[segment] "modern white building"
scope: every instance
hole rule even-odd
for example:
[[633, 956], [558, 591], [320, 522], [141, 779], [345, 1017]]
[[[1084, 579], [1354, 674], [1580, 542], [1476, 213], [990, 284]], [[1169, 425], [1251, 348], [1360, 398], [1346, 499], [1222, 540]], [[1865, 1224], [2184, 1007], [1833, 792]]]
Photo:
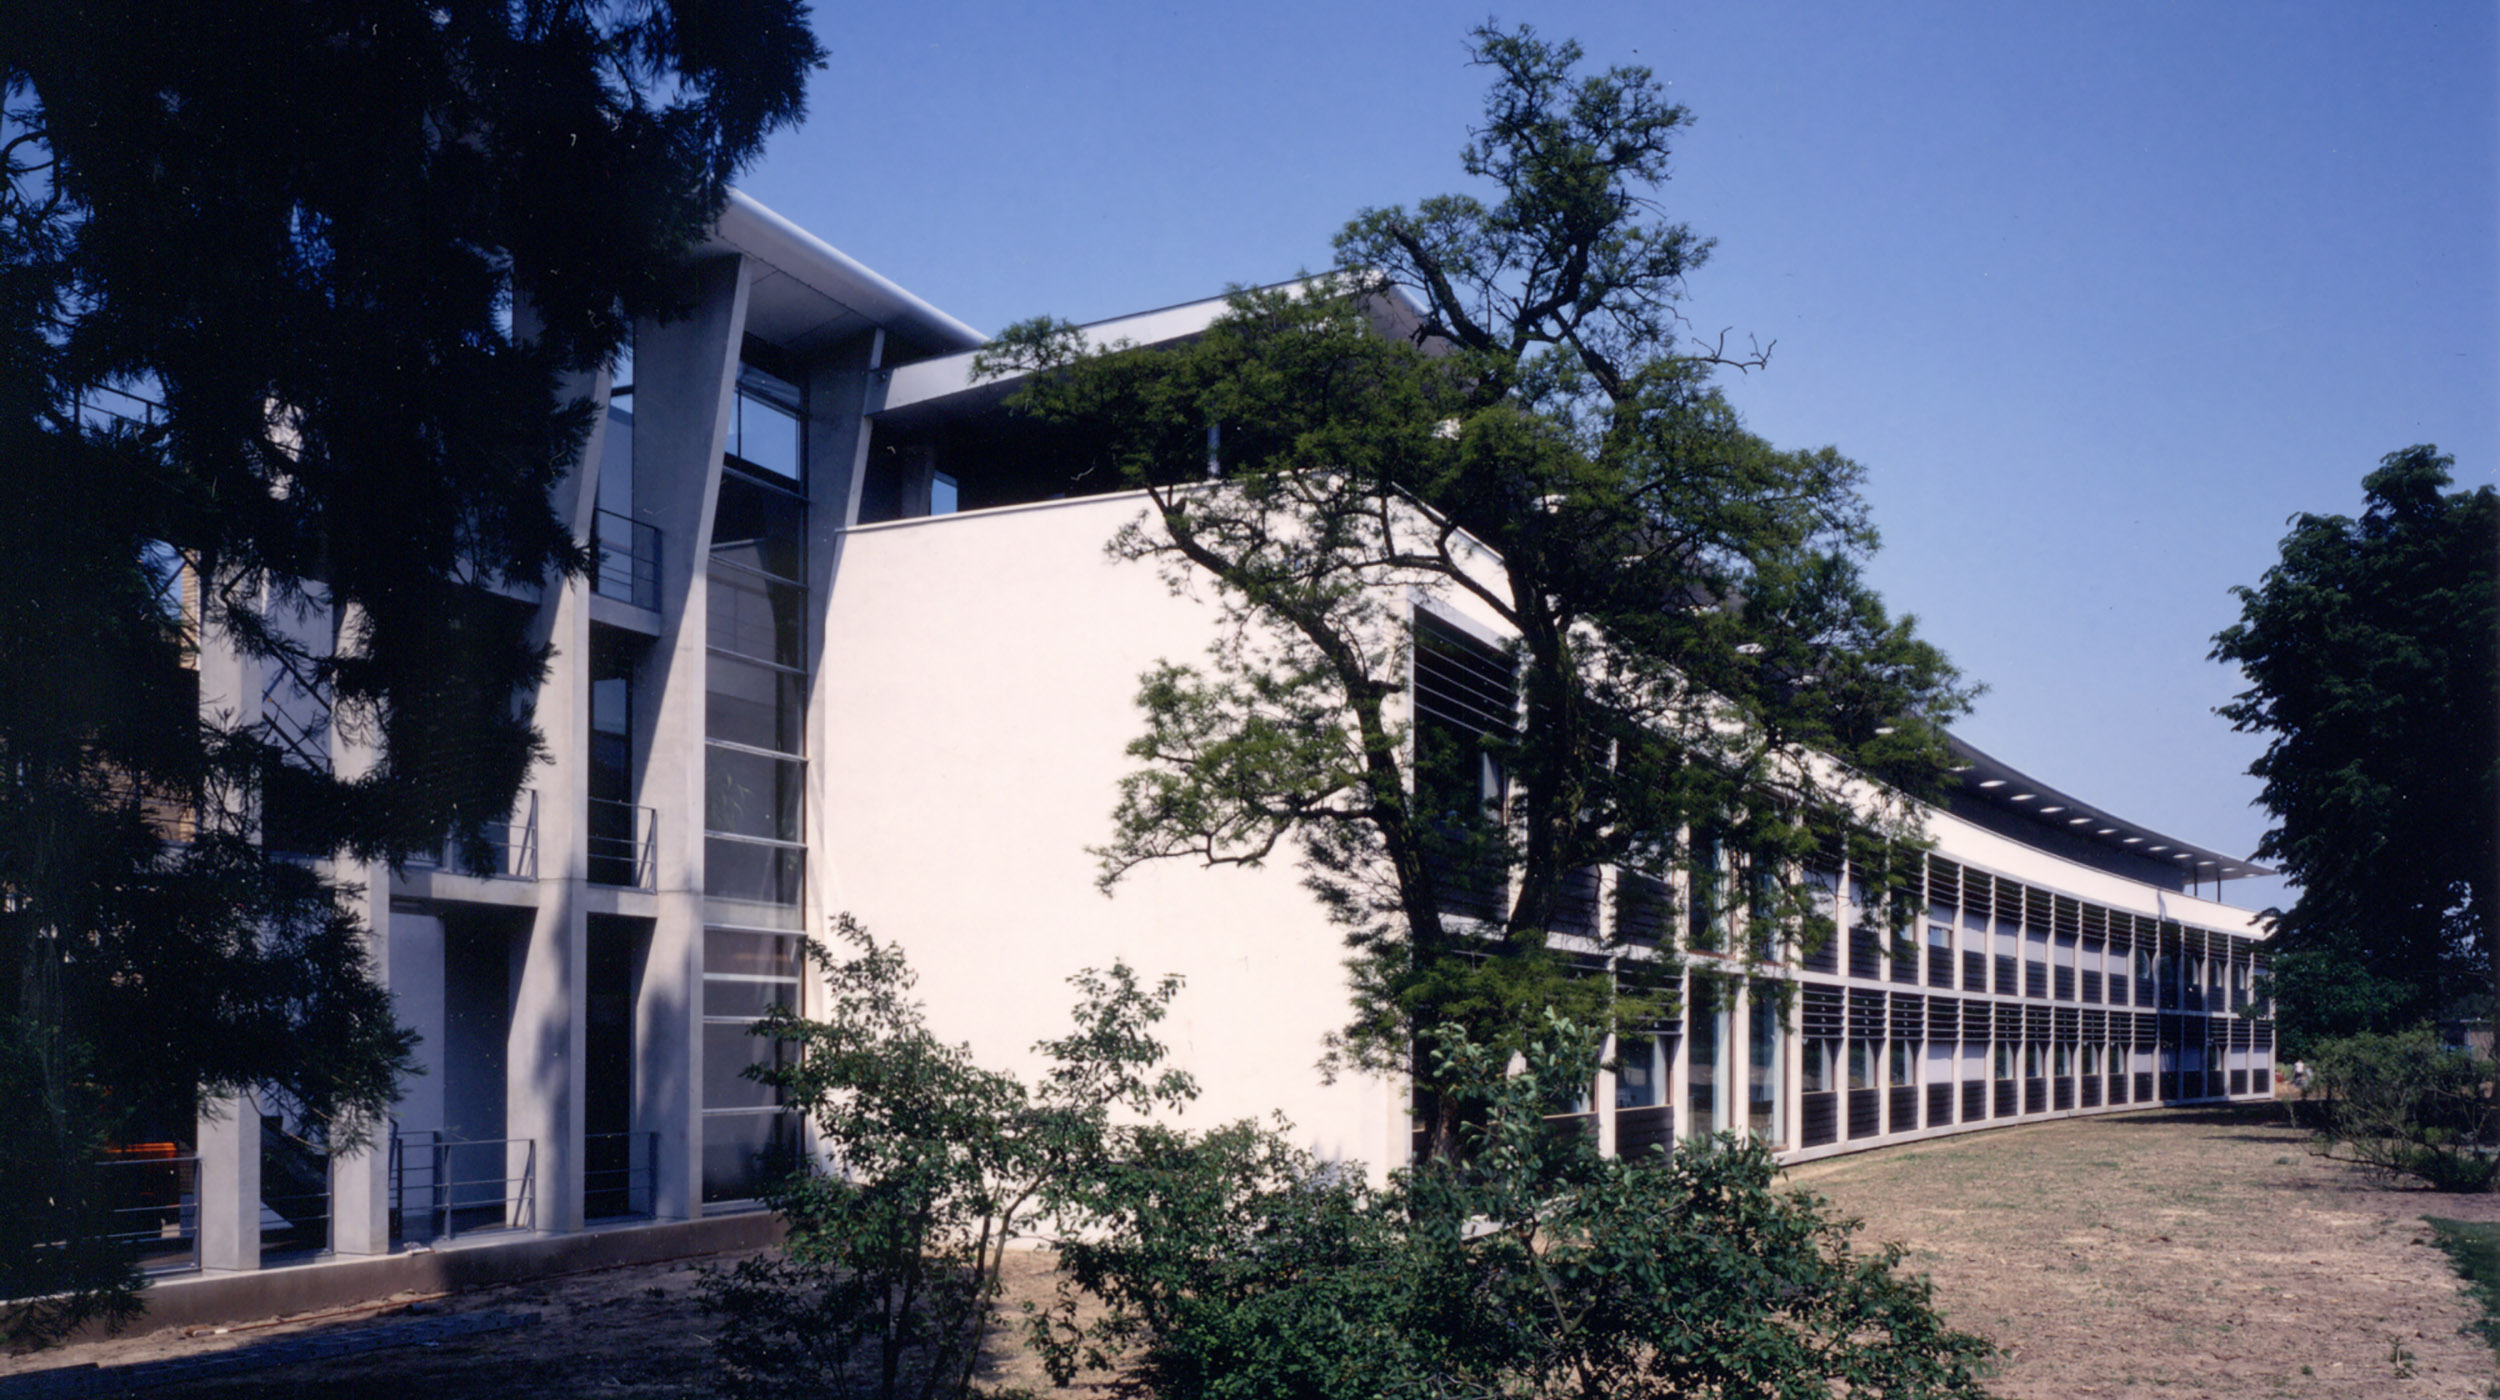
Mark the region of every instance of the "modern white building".
[[[584, 387], [608, 406], [561, 513], [605, 554], [598, 572], [529, 600], [556, 656], [536, 709], [549, 748], [490, 871], [358, 869], [379, 962], [427, 1067], [399, 1103], [392, 1143], [320, 1163], [289, 1192], [313, 1205], [277, 1210], [281, 1171], [254, 1110], [204, 1115], [199, 1132], [197, 1260], [209, 1271], [247, 1271], [279, 1259], [379, 1257], [422, 1244], [561, 1236], [738, 1211], [754, 1194], [756, 1155], [794, 1127], [742, 1070], [766, 1049], [744, 1027], [766, 1004], [805, 998], [798, 941], [843, 910], [908, 948], [935, 1026], [989, 1063], [1030, 1064], [1033, 1043], [1065, 1029], [1071, 973], [1114, 961], [1187, 979], [1165, 1037], [1204, 1089], [1195, 1122], [1283, 1112], [1315, 1152], [1384, 1170], [1406, 1159], [1411, 1125], [1403, 1083], [1314, 1071], [1347, 1006], [1340, 937], [1291, 869], [1140, 869], [1108, 900], [1094, 888], [1142, 670], [1202, 653], [1216, 622], [1211, 605], [1104, 551], [1141, 500], [1070, 475], [968, 370], [978, 334], [740, 195], [685, 271], [693, 314], [639, 327], [629, 365]], [[2016, 1121], [2270, 1092], [2271, 1026], [2249, 997], [2265, 953], [2253, 916], [2204, 893], [2252, 868], [2129, 823], [1968, 750], [1960, 793], [1930, 818], [1924, 917], [1899, 945], [1858, 935], [1753, 971], [1799, 983], [1789, 1016], [1743, 991], [1690, 996], [1682, 1022], [1624, 1046], [1586, 1115], [1606, 1150], [1627, 1151], [1711, 1128], [1754, 1135], [1794, 1159]], [[1583, 932], [1686, 945], [1642, 880], [1603, 873], [1582, 893]], [[1432, 660], [1483, 649], [1479, 627], [1421, 599], [1413, 703], [1429, 711], [1453, 682]], [[311, 702], [212, 647], [202, 662], [203, 703], [249, 715]], [[1130, 318], [1105, 331], [1147, 343], [1195, 333], [1223, 307], [1213, 301]]]

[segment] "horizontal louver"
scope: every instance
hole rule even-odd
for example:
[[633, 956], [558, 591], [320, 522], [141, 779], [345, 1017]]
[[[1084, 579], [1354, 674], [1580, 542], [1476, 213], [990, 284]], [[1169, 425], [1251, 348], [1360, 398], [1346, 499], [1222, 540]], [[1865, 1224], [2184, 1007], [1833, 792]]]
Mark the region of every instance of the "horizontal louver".
[[1515, 727], [1515, 700], [1512, 671], [1508, 658], [1424, 610], [1415, 613], [1414, 650], [1415, 702], [1418, 713], [1474, 734], [1508, 732]]
[[1992, 1008], [1990, 1003], [1977, 1000], [1970, 1000], [1963, 1003], [1963, 1038], [1965, 1042], [1985, 1045], [1992, 1037]]
[[1890, 1000], [1891, 1038], [1898, 1040], [1916, 1041], [1925, 1039], [1926, 999], [1918, 994], [1893, 993]]
[[1843, 1035], [1843, 997], [1839, 988], [1810, 984], [1800, 987], [1800, 1031], [1804, 1038], [1840, 1039]]
[[1885, 994], [1879, 991], [1851, 990], [1849, 994], [1849, 1035], [1851, 1039], [1880, 1040], [1885, 1038]]

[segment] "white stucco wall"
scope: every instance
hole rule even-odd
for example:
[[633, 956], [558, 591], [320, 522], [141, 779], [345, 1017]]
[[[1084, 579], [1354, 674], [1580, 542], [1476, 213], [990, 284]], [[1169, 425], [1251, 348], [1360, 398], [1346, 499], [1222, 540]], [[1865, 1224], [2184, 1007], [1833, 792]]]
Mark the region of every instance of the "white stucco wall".
[[1123, 959], [1147, 977], [1179, 972], [1188, 982], [1163, 1030], [1175, 1064], [1197, 1076], [1204, 1094], [1184, 1120], [1199, 1127], [1282, 1111], [1304, 1145], [1326, 1158], [1362, 1160], [1376, 1173], [1404, 1157], [1403, 1090], [1361, 1075], [1323, 1085], [1315, 1065], [1348, 1009], [1338, 932], [1303, 889], [1290, 851], [1258, 871], [1168, 864], [1133, 872], [1109, 899], [1095, 890], [1097, 864], [1086, 848], [1106, 841], [1126, 744], [1142, 729], [1134, 700], [1139, 674], [1158, 659], [1197, 660], [1214, 633], [1209, 603], [1171, 596], [1154, 567], [1109, 559], [1103, 545], [1144, 507], [1138, 497], [1120, 495], [855, 528], [843, 539], [828, 602], [819, 753], [826, 796], [810, 846], [824, 863], [816, 885], [826, 915], [845, 910], [909, 950], [936, 1031], [969, 1042], [984, 1063], [1037, 1070], [1032, 1044], [1066, 1030], [1073, 972]]

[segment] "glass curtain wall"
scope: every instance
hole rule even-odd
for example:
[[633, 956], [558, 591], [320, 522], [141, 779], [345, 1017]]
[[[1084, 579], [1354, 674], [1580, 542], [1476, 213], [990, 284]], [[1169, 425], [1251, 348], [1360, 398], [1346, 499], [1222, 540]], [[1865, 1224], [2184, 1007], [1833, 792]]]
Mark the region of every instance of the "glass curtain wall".
[[748, 1066], [771, 1062], [779, 1047], [745, 1032], [748, 1024], [768, 1006], [798, 1004], [805, 865], [804, 822], [807, 578], [802, 405], [797, 387], [751, 365], [740, 373], [714, 518], [708, 573], [705, 844], [704, 1103], [703, 1195], [706, 1202], [752, 1198], [778, 1157], [795, 1149], [795, 1125], [769, 1088], [741, 1077]]

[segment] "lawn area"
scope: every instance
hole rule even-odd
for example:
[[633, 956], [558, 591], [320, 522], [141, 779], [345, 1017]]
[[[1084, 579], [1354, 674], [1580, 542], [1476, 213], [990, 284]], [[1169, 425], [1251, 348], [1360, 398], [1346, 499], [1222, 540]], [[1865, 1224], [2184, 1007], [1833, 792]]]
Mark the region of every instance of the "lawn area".
[[2479, 1317], [2425, 1216], [2500, 1224], [2500, 1196], [2443, 1196], [2393, 1185], [2311, 1155], [2278, 1113], [2247, 1109], [2159, 1111], [2020, 1128], [1811, 1164], [1791, 1176], [1865, 1219], [1869, 1236], [1909, 1243], [1911, 1266], [1931, 1275], [1949, 1318], [1996, 1341], [2008, 1353], [1994, 1387], [2007, 1397], [2282, 1396], [2305, 1397], [2487, 1396], [2495, 1376], [2493, 1352], [2469, 1327]]
[[[2455, 1197], [2399, 1188], [2306, 1154], [2303, 1137], [2266, 1112], [2181, 1110], [2073, 1120], [1828, 1160], [1798, 1169], [1791, 1178], [1867, 1220], [1867, 1237], [1907, 1242], [1911, 1268], [1932, 1275], [1950, 1320], [1996, 1341], [2007, 1353], [1994, 1388], [2007, 1397], [2484, 1397], [2493, 1393], [2494, 1355], [2472, 1325], [2480, 1315], [2425, 1216], [2462, 1223], [2448, 1233], [2489, 1253], [2500, 1234], [2500, 1196]], [[8, 1394], [7, 1373], [78, 1364], [112, 1367], [191, 1356], [288, 1337], [349, 1337], [370, 1329], [424, 1329], [438, 1318], [537, 1315], [537, 1320], [141, 1391], [163, 1397], [424, 1395], [434, 1400], [577, 1394], [671, 1399], [709, 1395], [706, 1345], [688, 1266], [659, 1265], [492, 1289], [362, 1315], [188, 1337], [168, 1332], [82, 1346], [43, 1357], [0, 1361], [0, 1400]], [[1023, 1290], [1047, 1287], [1043, 1259], [1026, 1257], [1017, 1272]], [[1002, 1378], [1031, 1385], [1040, 1378], [1019, 1365]]]

